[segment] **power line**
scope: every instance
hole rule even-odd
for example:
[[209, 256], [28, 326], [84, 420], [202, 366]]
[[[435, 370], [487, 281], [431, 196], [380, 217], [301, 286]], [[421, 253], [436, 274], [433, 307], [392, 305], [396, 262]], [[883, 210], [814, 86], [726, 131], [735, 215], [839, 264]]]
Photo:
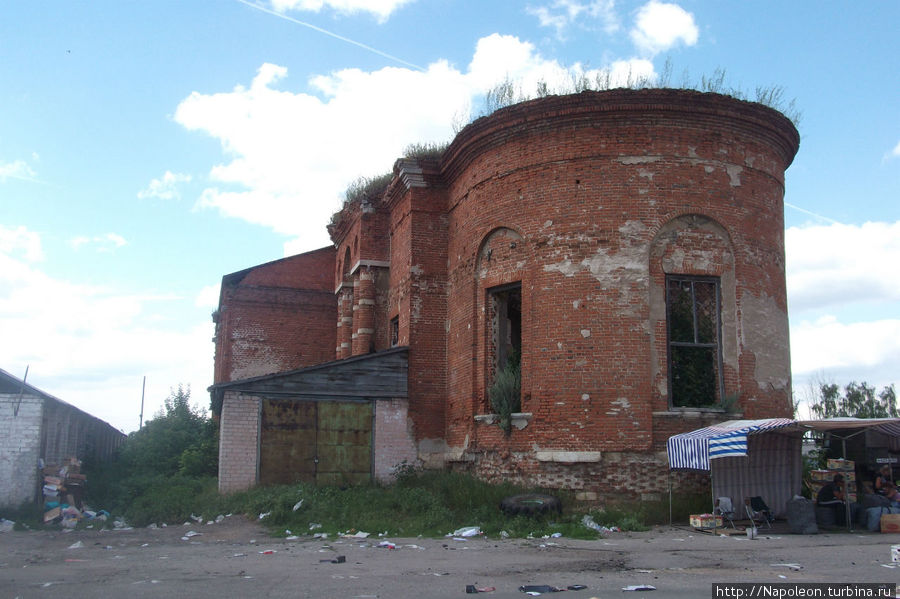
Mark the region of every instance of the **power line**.
[[240, 3], [260, 11], [308, 28], [332, 37], [394, 61], [422, 72], [427, 70], [422, 67], [356, 41], [345, 37], [309, 23], [302, 21], [246, 0], [235, 0]]

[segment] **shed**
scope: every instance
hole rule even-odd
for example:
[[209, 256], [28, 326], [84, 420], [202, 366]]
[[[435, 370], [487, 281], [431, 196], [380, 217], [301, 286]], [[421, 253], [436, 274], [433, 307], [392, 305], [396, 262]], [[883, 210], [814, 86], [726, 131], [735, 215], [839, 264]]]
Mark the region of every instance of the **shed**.
[[105, 422], [55, 397], [0, 369], [0, 480], [5, 481], [0, 487], [0, 505], [11, 506], [36, 499], [39, 487], [39, 466], [42, 461], [47, 464], [59, 464], [69, 457], [103, 459], [109, 458], [125, 438], [124, 434]]

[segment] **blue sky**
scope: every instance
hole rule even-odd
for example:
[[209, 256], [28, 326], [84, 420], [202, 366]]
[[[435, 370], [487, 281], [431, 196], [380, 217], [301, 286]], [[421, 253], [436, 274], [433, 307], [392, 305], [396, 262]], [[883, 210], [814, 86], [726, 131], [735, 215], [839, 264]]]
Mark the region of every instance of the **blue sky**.
[[99, 2], [9, 2], [0, 10], [0, 367], [20, 377], [29, 365], [29, 382], [129, 432], [138, 426], [142, 377], [147, 376], [145, 418], [155, 413], [173, 385], [190, 383], [196, 404], [207, 406], [213, 359], [211, 316], [222, 274], [330, 243], [324, 226], [351, 180], [385, 173], [409, 143], [448, 141], [475, 111], [485, 90], [508, 76], [529, 91], [538, 78], [553, 82], [572, 72], [657, 76], [669, 60], [676, 84], [725, 69], [728, 83], [752, 96], [756, 87], [779, 85], [800, 112], [801, 148], [788, 173], [785, 208], [794, 395], [803, 399], [812, 380], [866, 380], [878, 386], [900, 382], [900, 86], [899, 3], [556, 0], [489, 2], [482, 0], [328, 0]]

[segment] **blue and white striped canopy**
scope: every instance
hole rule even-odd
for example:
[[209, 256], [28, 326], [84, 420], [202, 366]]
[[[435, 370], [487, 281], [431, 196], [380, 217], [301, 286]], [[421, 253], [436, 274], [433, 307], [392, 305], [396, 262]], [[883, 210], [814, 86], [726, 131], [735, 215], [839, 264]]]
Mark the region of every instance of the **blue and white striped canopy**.
[[757, 420], [737, 420], [724, 422], [716, 425], [673, 436], [668, 439], [667, 446], [670, 469], [685, 469], [710, 470], [709, 460], [724, 457], [747, 456], [747, 436], [789, 426], [795, 424], [795, 420], [784, 418]]

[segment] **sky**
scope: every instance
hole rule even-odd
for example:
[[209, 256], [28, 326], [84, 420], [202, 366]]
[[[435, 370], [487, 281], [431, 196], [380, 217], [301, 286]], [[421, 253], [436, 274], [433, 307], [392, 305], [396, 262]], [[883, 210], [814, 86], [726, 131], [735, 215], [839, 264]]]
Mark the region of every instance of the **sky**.
[[572, 74], [609, 73], [615, 85], [640, 76], [657, 80], [670, 64], [671, 83], [697, 82], [724, 70], [727, 84], [752, 98], [757, 88], [780, 87], [799, 114], [800, 150], [786, 175], [785, 220], [792, 374], [795, 398], [803, 400], [816, 382], [866, 381], [880, 388], [900, 379], [900, 2], [782, 1], [740, 2], [629, 0], [381, 0], [9, 1], [0, 6], [0, 368], [43, 390], [128, 432], [139, 428], [143, 392], [145, 420], [156, 414], [173, 388], [189, 384], [195, 405], [207, 408], [213, 368], [212, 319], [223, 274], [330, 244], [325, 226], [352, 181], [388, 172], [410, 143], [445, 143], [483, 107], [484, 92], [506, 78], [528, 91], [541, 79], [554, 88]]

